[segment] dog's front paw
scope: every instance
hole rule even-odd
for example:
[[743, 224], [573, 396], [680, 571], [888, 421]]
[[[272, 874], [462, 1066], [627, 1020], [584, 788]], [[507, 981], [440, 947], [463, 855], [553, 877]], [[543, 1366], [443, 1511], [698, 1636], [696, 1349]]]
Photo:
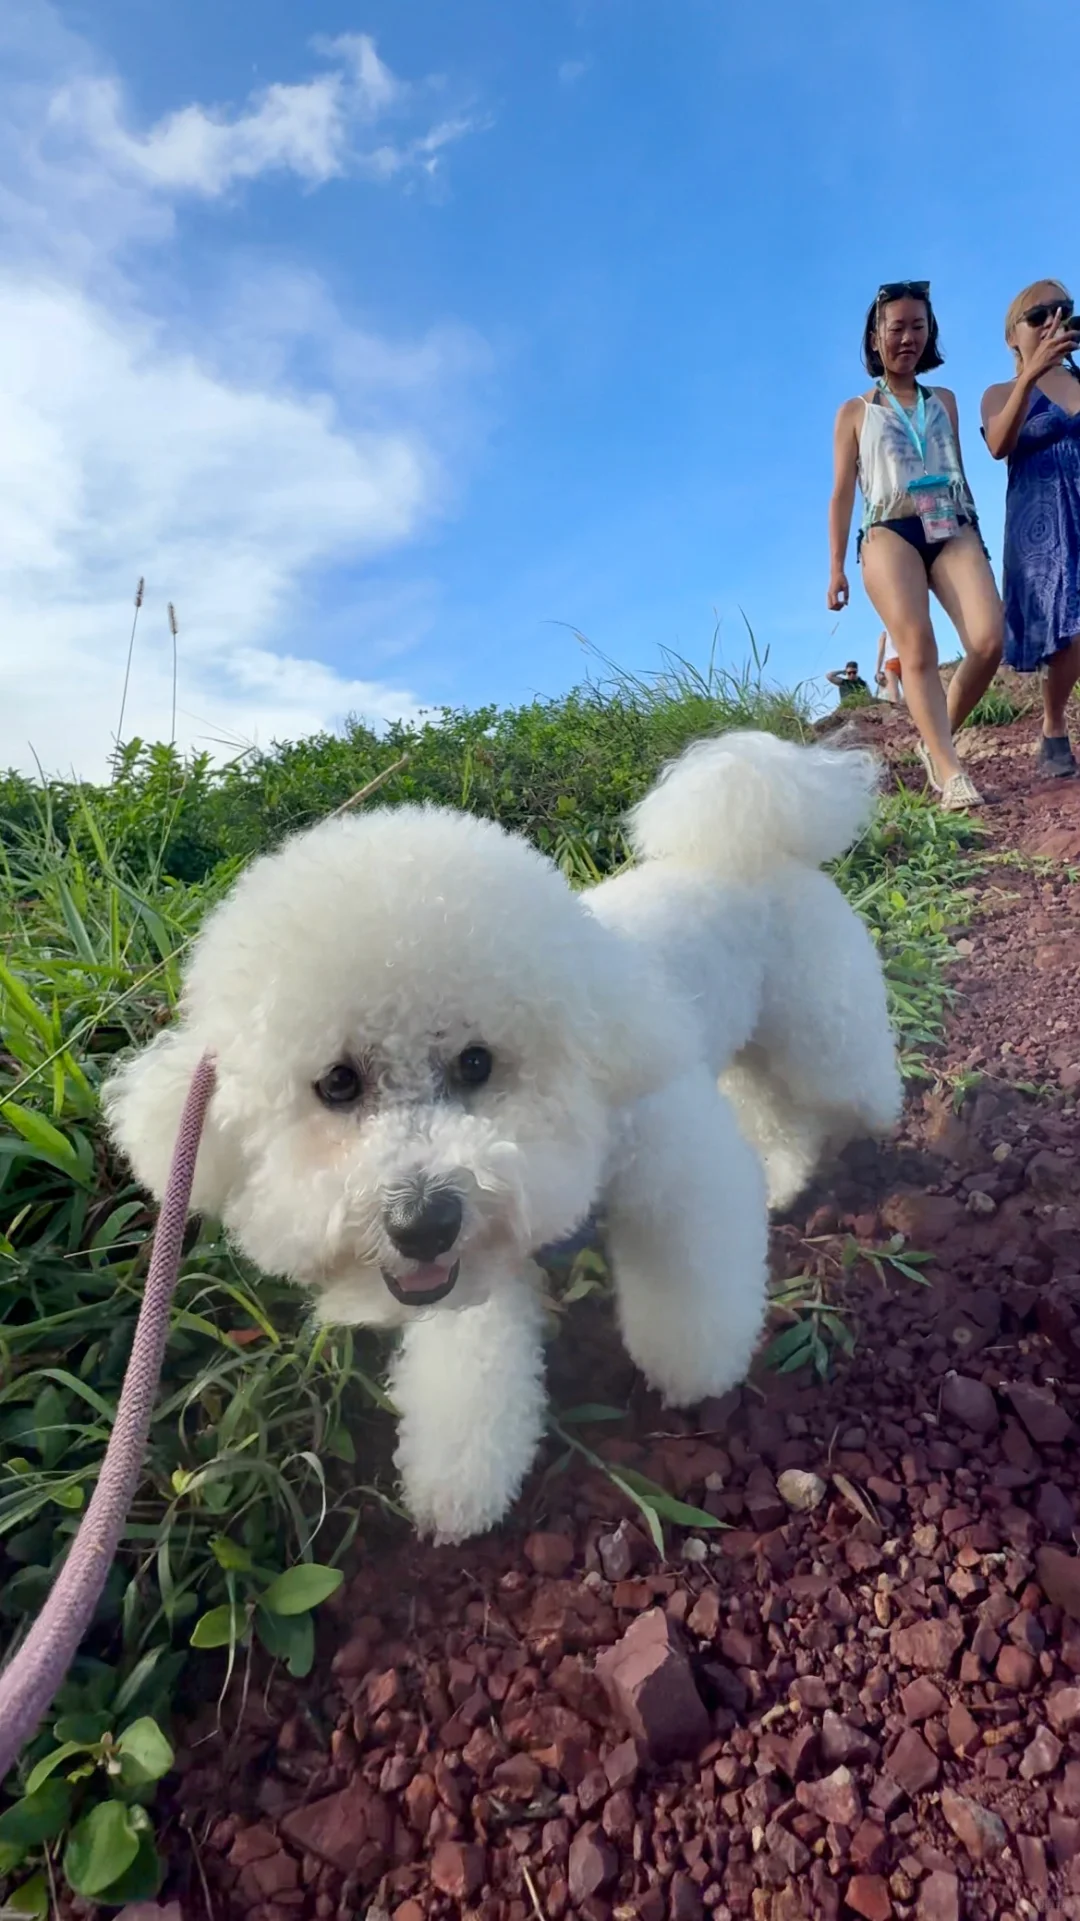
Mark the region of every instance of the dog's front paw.
[[492, 1456], [482, 1457], [478, 1449], [470, 1448], [459, 1454], [440, 1448], [437, 1462], [423, 1459], [424, 1451], [412, 1444], [413, 1437], [404, 1431], [394, 1461], [401, 1475], [403, 1497], [419, 1534], [433, 1537], [437, 1545], [456, 1544], [489, 1531], [506, 1517], [519, 1491], [528, 1465], [514, 1472]]

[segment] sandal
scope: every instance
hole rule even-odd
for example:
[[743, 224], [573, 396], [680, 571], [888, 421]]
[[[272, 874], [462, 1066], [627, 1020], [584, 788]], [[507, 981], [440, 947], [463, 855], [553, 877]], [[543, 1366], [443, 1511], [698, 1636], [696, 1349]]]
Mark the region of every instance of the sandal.
[[983, 798], [968, 775], [961, 771], [947, 779], [941, 792], [940, 804], [943, 811], [954, 812], [963, 812], [983, 805]]
[[937, 778], [932, 758], [925, 744], [920, 741], [916, 745], [916, 753], [919, 760], [922, 765], [929, 784], [935, 793], [942, 794], [942, 783]]

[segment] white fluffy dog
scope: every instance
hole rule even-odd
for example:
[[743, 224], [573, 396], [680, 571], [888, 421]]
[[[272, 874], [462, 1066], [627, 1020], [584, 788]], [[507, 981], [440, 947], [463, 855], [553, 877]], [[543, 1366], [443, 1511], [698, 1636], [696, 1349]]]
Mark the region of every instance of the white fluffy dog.
[[505, 1515], [533, 1460], [544, 1428], [543, 1315], [531, 1254], [571, 1233], [600, 1206], [626, 1347], [649, 1381], [677, 1406], [724, 1392], [744, 1376], [762, 1327], [766, 1296], [767, 1199], [792, 1199], [828, 1143], [892, 1127], [900, 1092], [879, 964], [868, 934], [818, 864], [843, 852], [870, 815], [877, 773], [869, 755], [789, 745], [747, 732], [697, 743], [672, 765], [631, 817], [637, 865], [582, 897], [525, 840], [463, 813], [409, 806], [327, 821], [255, 862], [206, 922], [193, 953], [177, 1023], [114, 1074], [104, 1097], [114, 1134], [146, 1186], [162, 1194], [183, 1101], [199, 1056], [212, 1053], [218, 1076], [198, 1159], [192, 1206], [220, 1217], [249, 1259], [312, 1288], [322, 1320], [403, 1327], [391, 1385], [401, 1419], [397, 1462], [416, 1525], [446, 1542], [485, 1530]]

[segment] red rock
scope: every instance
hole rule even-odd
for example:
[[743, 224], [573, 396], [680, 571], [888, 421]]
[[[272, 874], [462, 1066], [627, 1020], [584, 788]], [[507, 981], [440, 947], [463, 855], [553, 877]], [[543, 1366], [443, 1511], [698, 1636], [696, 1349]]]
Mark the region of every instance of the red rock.
[[532, 1756], [524, 1753], [518, 1753], [499, 1763], [494, 1770], [492, 1778], [494, 1788], [502, 1796], [514, 1801], [529, 1803], [534, 1799], [543, 1779], [542, 1769]]
[[260, 1825], [239, 1829], [231, 1846], [228, 1857], [230, 1864], [237, 1869], [242, 1869], [259, 1860], [269, 1857], [281, 1848], [280, 1838], [272, 1828]]
[[1071, 1816], [1080, 1814], [1080, 1761], [1067, 1763], [1063, 1771], [1062, 1781], [1054, 1790], [1055, 1803], [1060, 1812]]
[[1007, 1845], [1007, 1832], [999, 1817], [978, 1803], [961, 1795], [946, 1786], [941, 1793], [941, 1811], [946, 1822], [973, 1860], [977, 1862], [995, 1857]]
[[1061, 1445], [1073, 1434], [1073, 1424], [1068, 1414], [1046, 1390], [1024, 1384], [1008, 1387], [1004, 1390], [1014, 1410], [1036, 1446]]
[[854, 1726], [829, 1708], [824, 1712], [820, 1738], [821, 1753], [824, 1764], [831, 1768], [847, 1763], [861, 1763], [873, 1758], [877, 1752], [877, 1745], [864, 1730]]
[[625, 1849], [631, 1846], [637, 1817], [633, 1798], [627, 1789], [619, 1789], [612, 1793], [605, 1804], [601, 1821], [605, 1833], [614, 1844]]
[[459, 1902], [467, 1901], [477, 1894], [484, 1884], [486, 1871], [485, 1851], [480, 1845], [445, 1840], [437, 1845], [430, 1860], [429, 1871], [431, 1883], [438, 1891]]
[[601, 1652], [595, 1668], [632, 1736], [642, 1744], [651, 1758], [658, 1763], [699, 1752], [708, 1740], [712, 1727], [673, 1623], [662, 1609], [655, 1608], [640, 1616], [614, 1646]]
[[1036, 1892], [1045, 1893], [1049, 1885], [1049, 1880], [1045, 1849], [1042, 1839], [1027, 1835], [1018, 1835], [1016, 1839], [1017, 1848], [1028, 1884]]
[[276, 1853], [253, 1862], [241, 1875], [240, 1886], [254, 1901], [271, 1900], [276, 1896], [296, 1890], [299, 1883], [299, 1866], [294, 1858], [279, 1847]]
[[671, 1879], [668, 1912], [671, 1921], [702, 1921], [704, 1908], [700, 1892], [688, 1873], [677, 1871]]
[[439, 1799], [438, 1792], [433, 1778], [427, 1774], [417, 1774], [405, 1790], [403, 1798], [406, 1819], [415, 1832], [422, 1836], [426, 1834]]
[[369, 1638], [361, 1633], [350, 1638], [336, 1653], [332, 1662], [332, 1674], [342, 1679], [356, 1679], [362, 1677], [368, 1670], [372, 1657], [372, 1647]]
[[765, 1845], [771, 1865], [775, 1864], [777, 1881], [803, 1873], [810, 1860], [810, 1851], [800, 1837], [774, 1818], [765, 1829]]
[[1080, 1686], [1060, 1687], [1049, 1695], [1046, 1702], [1047, 1716], [1056, 1732], [1065, 1734], [1080, 1723]]
[[895, 1812], [904, 1799], [904, 1791], [896, 1780], [887, 1771], [876, 1778], [870, 1792], [870, 1804], [886, 1819]]
[[1026, 1650], [1007, 1643], [1000, 1652], [995, 1671], [997, 1679], [1003, 1686], [1025, 1692], [1032, 1687], [1038, 1670], [1035, 1657]]
[[965, 1220], [965, 1210], [957, 1200], [946, 1196], [934, 1196], [918, 1191], [892, 1195], [881, 1205], [880, 1214], [884, 1225], [895, 1233], [902, 1233], [916, 1249], [946, 1240]]
[[690, 1631], [703, 1640], [711, 1641], [715, 1638], [719, 1629], [721, 1617], [721, 1605], [719, 1593], [715, 1587], [708, 1587], [702, 1591], [687, 1618], [687, 1626]]
[[570, 1845], [568, 1868], [569, 1891], [572, 1902], [578, 1906], [607, 1887], [617, 1877], [619, 1864], [617, 1854], [596, 1824], [588, 1824], [577, 1831]]
[[636, 1743], [630, 1739], [615, 1747], [606, 1757], [603, 1764], [610, 1788], [615, 1791], [632, 1787], [640, 1770], [640, 1761]]
[[356, 1776], [344, 1790], [315, 1800], [282, 1816], [281, 1831], [293, 1845], [324, 1860], [344, 1874], [363, 1873], [365, 1886], [378, 1881], [392, 1843], [393, 1823], [388, 1804]]
[[889, 1756], [889, 1771], [906, 1793], [912, 1797], [934, 1786], [938, 1778], [939, 1764], [936, 1757], [916, 1730], [910, 1727], [903, 1732]]
[[1047, 1148], [1036, 1153], [1028, 1163], [1025, 1172], [1025, 1180], [1041, 1201], [1068, 1201], [1077, 1191], [1077, 1163], [1072, 1157], [1060, 1156]]
[[889, 1921], [893, 1914], [893, 1908], [887, 1884], [881, 1876], [862, 1874], [852, 1877], [845, 1894], [845, 1905], [866, 1921]]
[[575, 1557], [575, 1548], [573, 1540], [563, 1534], [538, 1532], [527, 1537], [524, 1546], [525, 1557], [537, 1574], [548, 1578], [561, 1579], [572, 1565]]
[[949, 1742], [955, 1754], [962, 1756], [972, 1751], [981, 1741], [981, 1730], [967, 1708], [961, 1703], [956, 1703], [950, 1711], [947, 1723], [947, 1733]]
[[826, 1822], [855, 1829], [862, 1820], [862, 1805], [856, 1784], [850, 1769], [843, 1765], [821, 1781], [801, 1782], [796, 1786], [796, 1799], [800, 1805]]
[[1077, 1518], [1075, 1505], [1061, 1488], [1050, 1482], [1044, 1482], [1040, 1489], [1036, 1505], [1036, 1517], [1043, 1528], [1053, 1538], [1063, 1541], [1071, 1541]]
[[981, 1434], [995, 1433], [999, 1423], [998, 1407], [992, 1390], [983, 1382], [962, 1374], [951, 1374], [944, 1380], [941, 1396], [942, 1411], [950, 1418], [974, 1432]]
[[958, 1621], [951, 1619], [917, 1621], [910, 1626], [893, 1628], [891, 1639], [893, 1657], [902, 1665], [926, 1672], [947, 1674], [964, 1641], [964, 1630]]
[[1056, 1865], [1064, 1868], [1080, 1854], [1080, 1820], [1052, 1811], [1048, 1822], [1050, 1839]]
[[1033, 1738], [1023, 1754], [1019, 1766], [1019, 1773], [1024, 1780], [1031, 1781], [1053, 1772], [1056, 1768], [1062, 1756], [1063, 1744], [1047, 1727], [1043, 1726], [1037, 1729]]
[[935, 1870], [927, 1876], [921, 1887], [916, 1911], [917, 1921], [960, 1921], [960, 1905], [959, 1884], [956, 1876], [943, 1870]]
[[888, 1866], [888, 1838], [883, 1828], [873, 1821], [867, 1820], [862, 1822], [852, 1838], [849, 1852], [852, 1865], [861, 1871], [870, 1875], [882, 1873]]
[[907, 1685], [901, 1692], [900, 1701], [905, 1719], [914, 1725], [940, 1713], [945, 1706], [945, 1697], [937, 1686], [929, 1679], [920, 1677]]
[[365, 1691], [368, 1711], [373, 1718], [382, 1712], [387, 1712], [400, 1705], [404, 1699], [404, 1689], [401, 1676], [397, 1669], [390, 1669], [371, 1676]]
[[1036, 1555], [1036, 1571], [1039, 1584], [1051, 1603], [1062, 1608], [1071, 1618], [1080, 1621], [1080, 1557], [1052, 1546], [1043, 1546]]

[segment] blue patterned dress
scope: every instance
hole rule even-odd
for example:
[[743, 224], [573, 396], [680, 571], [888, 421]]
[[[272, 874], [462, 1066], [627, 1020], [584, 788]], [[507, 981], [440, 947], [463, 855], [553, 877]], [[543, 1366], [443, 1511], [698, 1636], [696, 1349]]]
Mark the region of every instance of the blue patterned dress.
[[1080, 632], [1080, 415], [1071, 416], [1037, 388], [1014, 452], [1009, 456], [1004, 548], [1005, 662], [1017, 672], [1034, 672]]

